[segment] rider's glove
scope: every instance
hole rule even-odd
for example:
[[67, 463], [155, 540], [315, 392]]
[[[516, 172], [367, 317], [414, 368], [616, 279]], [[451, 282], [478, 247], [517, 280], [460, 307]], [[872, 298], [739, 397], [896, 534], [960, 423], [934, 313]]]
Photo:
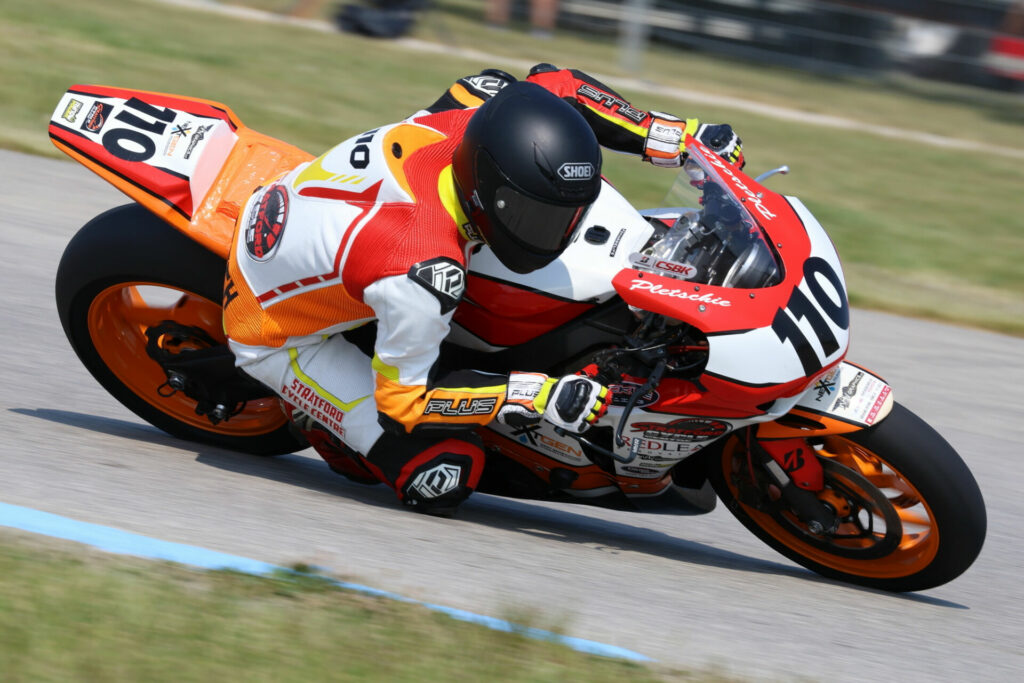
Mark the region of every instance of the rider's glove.
[[729, 124], [701, 124], [694, 137], [717, 153], [725, 161], [735, 164], [741, 169], [745, 166], [745, 160], [742, 151], [742, 141]]
[[510, 372], [505, 402], [496, 417], [500, 423], [518, 427], [535, 424], [543, 418], [557, 426], [575, 433], [581, 433], [606, 412], [611, 396], [608, 388], [586, 377], [571, 375], [560, 378], [553, 378], [540, 373]]
[[736, 164], [742, 169], [745, 164], [740, 139], [728, 124], [701, 124], [698, 119], [688, 119], [684, 121], [663, 113], [652, 112], [652, 120], [645, 143], [644, 159], [657, 166], [668, 167], [679, 167], [684, 157], [683, 150], [686, 134], [691, 135], [717, 153], [726, 161]]

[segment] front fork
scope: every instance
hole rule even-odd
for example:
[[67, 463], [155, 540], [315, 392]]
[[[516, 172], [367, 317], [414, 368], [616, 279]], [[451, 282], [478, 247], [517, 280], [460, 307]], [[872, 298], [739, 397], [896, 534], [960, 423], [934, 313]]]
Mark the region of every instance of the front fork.
[[760, 489], [754, 468], [756, 462], [767, 478], [769, 499], [782, 499], [807, 527], [810, 532], [817, 534], [834, 532], [840, 523], [836, 511], [842, 512], [843, 504], [825, 488], [824, 473], [821, 462], [811, 442], [826, 436], [862, 430], [878, 423], [888, 415], [893, 405], [892, 389], [884, 380], [863, 367], [843, 361], [815, 381], [789, 411], [773, 421], [750, 426], [744, 429], [750, 481], [755, 490]]
[[755, 428], [749, 426], [744, 431], [750, 481], [755, 489], [760, 489], [754, 466], [755, 462], [768, 478], [767, 495], [773, 500], [781, 499], [807, 527], [812, 534], [834, 533], [839, 527], [839, 518], [831, 506], [818, 495], [824, 491], [824, 471], [817, 455], [806, 439], [798, 438], [762, 442], [754, 436]]

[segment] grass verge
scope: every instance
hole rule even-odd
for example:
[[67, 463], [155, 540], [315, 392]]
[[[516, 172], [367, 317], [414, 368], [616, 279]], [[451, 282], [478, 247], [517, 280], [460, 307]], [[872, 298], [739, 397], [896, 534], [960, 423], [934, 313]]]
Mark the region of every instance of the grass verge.
[[[693, 88], [865, 121], [865, 125], [901, 126], [980, 141], [978, 152], [960, 152], [853, 131], [818, 127], [623, 90], [639, 106], [732, 123], [742, 134], [753, 174], [787, 162], [793, 175], [771, 181], [773, 189], [801, 197], [829, 230], [842, 255], [853, 301], [859, 305], [1024, 334], [1024, 171], [1019, 160], [986, 154], [985, 147], [1024, 145], [1024, 110], [1018, 98], [918, 84], [909, 90], [853, 79], [825, 78], [763, 65], [742, 64], [686, 52], [655, 49], [647, 57], [644, 75], [668, 85]], [[488, 65], [523, 71], [502, 60], [549, 61], [602, 73], [622, 73], [607, 40], [587, 40], [569, 35], [543, 42], [515, 30], [496, 32], [481, 27], [479, 5], [461, 0], [445, 0], [417, 26], [417, 36], [498, 55], [484, 62], [451, 54], [414, 52], [398, 43], [239, 20], [141, 0], [81, 4], [66, 0], [8, 0], [0, 11], [0, 40], [9, 54], [5, 76], [0, 82], [0, 145], [33, 153], [56, 154], [45, 137], [46, 121], [61, 92], [73, 83], [99, 83], [186, 94], [226, 102], [250, 126], [318, 153], [350, 135], [402, 117], [432, 101], [454, 78]], [[639, 207], [659, 205], [673, 174], [609, 153], [606, 174]], [[284, 0], [251, 0], [280, 6]]]
[[632, 663], [581, 654], [560, 645], [464, 623], [423, 608], [343, 591], [324, 578], [289, 575], [258, 577], [226, 571], [196, 571], [177, 565], [108, 555], [63, 542], [6, 530], [0, 531], [0, 656], [4, 681], [209, 681], [214, 680], [285, 681], [604, 681], [725, 680], [712, 675], [656, 670]]

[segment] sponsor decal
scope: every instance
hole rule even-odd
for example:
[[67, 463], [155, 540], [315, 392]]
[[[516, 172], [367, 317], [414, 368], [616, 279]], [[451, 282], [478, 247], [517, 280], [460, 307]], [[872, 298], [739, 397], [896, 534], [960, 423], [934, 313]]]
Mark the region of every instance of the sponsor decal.
[[[667, 444], [660, 442], [653, 442], [640, 439], [641, 443], [639, 446], [640, 451], [639, 457], [652, 467], [667, 468], [679, 462], [681, 458], [679, 454], [672, 457], [666, 457], [654, 453], [653, 451], [664, 450], [663, 446], [672, 446], [678, 448], [683, 447], [683, 454], [695, 450], [694, 447], [683, 444]], [[658, 446], [660, 448], [652, 448], [651, 445]], [[644, 452], [645, 449], [652, 452]]]
[[512, 372], [509, 377], [506, 392], [507, 401], [529, 401], [535, 398], [541, 391], [548, 378], [546, 375], [540, 373]]
[[212, 129], [215, 124], [208, 124], [210, 125], [199, 126], [192, 135], [184, 155], [184, 159], [189, 159], [192, 154], [198, 145]]
[[663, 470], [651, 468], [627, 465], [628, 466], [620, 466], [619, 469], [623, 473], [648, 477], [652, 475], [659, 476], [664, 474]]
[[614, 241], [611, 249], [609, 255], [610, 257], [614, 257], [617, 252], [620, 243], [627, 230], [623, 227], [618, 233]]
[[108, 103], [102, 102], [95, 102], [84, 119], [80, 128], [92, 132], [97, 133], [102, 129], [108, 118], [113, 110], [113, 106]]
[[724, 307], [731, 307], [731, 301], [714, 295], [710, 293], [701, 294], [697, 293], [688, 293], [681, 289], [671, 289], [644, 279], [633, 279], [629, 290], [637, 290], [637, 289], [661, 296], [665, 296]]
[[762, 202], [762, 196], [749, 188], [733, 171], [727, 164], [716, 155], [711, 155], [713, 156], [704, 158], [716, 167], [728, 178], [729, 182], [746, 195], [746, 200], [745, 205], [748, 207], [753, 206], [757, 213], [769, 221], [777, 217], [774, 213], [769, 210]]
[[816, 392], [815, 401], [820, 402], [824, 400], [831, 400], [833, 394], [836, 386], [836, 377], [839, 371], [835, 369], [818, 380], [812, 389]]
[[408, 275], [415, 283], [423, 287], [437, 299], [441, 306], [441, 313], [445, 314], [455, 309], [464, 293], [466, 282], [465, 269], [458, 262], [446, 257], [439, 257], [415, 264], [410, 268]]
[[344, 413], [336, 406], [324, 398], [313, 389], [295, 377], [290, 384], [283, 386], [280, 393], [288, 402], [299, 408], [339, 436], [344, 435], [342, 424]]
[[561, 165], [557, 172], [562, 179], [568, 181], [584, 181], [592, 179], [595, 174], [594, 166], [589, 162], [568, 162]]
[[449, 463], [442, 463], [417, 475], [410, 485], [410, 488], [426, 499], [436, 498], [454, 490], [458, 487], [462, 472], [462, 466]]
[[170, 157], [178, 146], [180, 141], [184, 138], [188, 137], [192, 130], [193, 122], [187, 122], [173, 126], [171, 133], [164, 151], [164, 155]]
[[579, 94], [593, 101], [606, 108], [611, 109], [617, 113], [633, 121], [640, 123], [649, 115], [645, 112], [634, 108], [631, 105], [620, 98], [600, 90], [588, 84], [584, 83], [577, 89]]
[[585, 456], [581, 449], [554, 438], [544, 433], [538, 424], [520, 426], [512, 431], [511, 436], [516, 438], [522, 444], [548, 452], [563, 460], [568, 456], [575, 461], [583, 460]]
[[449, 417], [460, 417], [480, 415], [488, 415], [493, 412], [497, 402], [497, 397], [486, 397], [484, 398], [472, 398], [450, 399], [436, 398], [428, 400], [427, 405], [423, 411], [425, 415], [432, 414], [438, 414]]
[[[608, 389], [612, 392], [612, 405], [619, 406], [625, 406], [636, 391], [638, 391], [643, 385], [631, 382], [624, 382], [619, 384], [614, 384], [608, 385]], [[658, 402], [660, 396], [656, 390], [651, 390], [636, 400], [635, 407], [642, 407], [651, 405]]]
[[866, 424], [870, 425], [874, 423], [880, 410], [891, 392], [891, 388], [888, 386], [884, 386], [875, 401], [868, 413], [865, 419]]
[[696, 274], [697, 270], [694, 266], [671, 260], [662, 259], [649, 255], [637, 253], [632, 253], [629, 258], [631, 265], [638, 268], [644, 268], [658, 271], [662, 274], [680, 279], [690, 279]]
[[461, 228], [467, 239], [467, 241], [484, 242], [482, 234], [472, 223], [468, 221], [462, 225]]
[[76, 122], [77, 115], [83, 107], [84, 103], [78, 100], [71, 98], [61, 115], [62, 118], [72, 123]]
[[864, 372], [858, 372], [851, 381], [842, 388], [842, 396], [836, 402], [834, 406], [834, 410], [841, 410], [849, 407], [852, 399], [856, 396], [859, 385], [864, 376]]
[[281, 240], [287, 219], [288, 205], [288, 193], [282, 185], [276, 183], [265, 191], [258, 202], [253, 205], [244, 237], [247, 254], [253, 261], [264, 262], [272, 258]]
[[707, 418], [682, 418], [667, 423], [655, 422], [637, 422], [630, 425], [633, 432], [642, 432], [642, 436], [649, 439], [657, 439], [676, 442], [694, 442], [709, 441], [717, 438], [728, 432], [730, 427], [728, 423], [718, 420]]
[[[623, 435], [623, 439], [631, 452], [635, 449], [639, 457], [652, 466], [659, 467], [666, 467], [676, 463], [703, 447], [704, 443], [675, 441], [667, 441], [655, 439], [648, 439], [636, 436], [629, 436]], [[653, 463], [667, 463], [664, 465]]]
[[493, 96], [509, 84], [506, 80], [492, 76], [482, 75], [465, 78], [464, 82], [470, 85], [474, 89], [489, 96]]
[[805, 466], [804, 452], [803, 448], [798, 447], [783, 454], [781, 458], [781, 465], [784, 471], [790, 474]]

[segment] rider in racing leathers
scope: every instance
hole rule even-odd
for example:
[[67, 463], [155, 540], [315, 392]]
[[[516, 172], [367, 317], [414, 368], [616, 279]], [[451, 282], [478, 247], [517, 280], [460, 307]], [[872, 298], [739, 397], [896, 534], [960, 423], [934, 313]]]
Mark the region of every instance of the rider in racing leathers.
[[[439, 349], [464, 290], [469, 254], [482, 241], [508, 269], [522, 274], [546, 266], [563, 251], [600, 188], [601, 145], [665, 166], [679, 166], [684, 135], [692, 134], [733, 163], [743, 163], [739, 139], [727, 125], [710, 125], [635, 108], [609, 88], [582, 73], [540, 63], [523, 82], [495, 69], [459, 80], [431, 106], [398, 123], [383, 126], [350, 139], [256, 190], [240, 216], [229, 259], [224, 306], [224, 326], [239, 367], [275, 390], [286, 401], [292, 422], [334, 470], [358, 481], [388, 483], [403, 503], [428, 512], [449, 512], [475, 490], [485, 461], [476, 428], [493, 420], [520, 426], [546, 420], [578, 434], [605, 412], [609, 390], [585, 376], [552, 377], [527, 371], [503, 375], [438, 368]], [[372, 359], [341, 334], [374, 320], [377, 326]]]

